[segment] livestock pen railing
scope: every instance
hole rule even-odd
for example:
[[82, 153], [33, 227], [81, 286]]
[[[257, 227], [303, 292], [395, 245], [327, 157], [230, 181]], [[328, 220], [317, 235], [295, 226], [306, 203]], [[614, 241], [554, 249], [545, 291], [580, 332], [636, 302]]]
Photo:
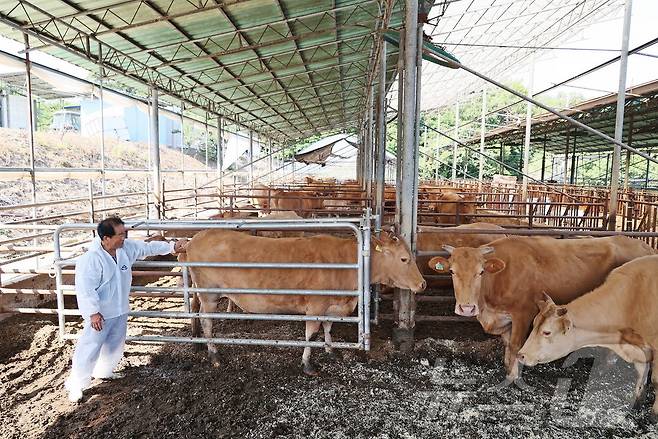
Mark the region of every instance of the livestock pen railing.
[[[242, 220], [175, 222], [128, 222], [127, 227], [138, 230], [183, 230], [214, 229], [245, 230], [282, 230], [335, 231], [348, 232], [354, 235], [357, 254], [356, 263], [308, 263], [219, 262], [137, 262], [134, 267], [169, 268], [180, 267], [182, 271], [183, 286], [179, 287], [131, 287], [131, 294], [138, 293], [155, 295], [164, 294], [168, 297], [182, 298], [183, 311], [161, 311], [133, 310], [128, 315], [132, 317], [174, 319], [191, 319], [195, 318], [260, 321], [318, 321], [352, 323], [357, 325], [358, 342], [333, 342], [329, 345], [323, 342], [269, 339], [182, 337], [160, 335], [127, 337], [131, 341], [266, 345], [296, 347], [324, 347], [370, 349], [370, 217], [368, 212], [364, 218], [356, 219], [349, 218], [302, 220]], [[357, 288], [353, 290], [270, 289], [240, 288], [198, 288], [190, 286], [188, 271], [190, 267], [226, 268], [293, 269], [316, 270], [356, 270]], [[301, 295], [347, 297], [358, 297], [357, 316], [251, 314], [222, 312], [204, 313], [191, 311], [190, 294], [197, 293], [216, 294]], [[57, 309], [20, 309], [16, 311], [58, 314], [59, 332], [61, 339], [75, 339], [78, 335], [66, 333], [65, 320], [67, 316], [80, 316], [79, 310], [65, 307], [64, 294], [74, 292], [74, 286], [63, 283], [64, 268], [75, 267], [76, 260], [62, 257], [61, 236], [64, 232], [75, 230], [91, 230], [93, 225], [80, 223], [60, 225], [54, 233], [55, 271], [56, 277]]]

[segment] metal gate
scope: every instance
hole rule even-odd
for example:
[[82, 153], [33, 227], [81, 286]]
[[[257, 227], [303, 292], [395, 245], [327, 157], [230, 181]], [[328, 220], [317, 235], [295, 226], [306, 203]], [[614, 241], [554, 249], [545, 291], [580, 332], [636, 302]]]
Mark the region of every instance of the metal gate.
[[[332, 342], [329, 346], [335, 348], [370, 349], [370, 215], [368, 211], [363, 218], [330, 218], [295, 220], [252, 220], [246, 219], [222, 221], [171, 221], [125, 222], [129, 230], [188, 230], [211, 229], [250, 230], [281, 230], [336, 231], [350, 232], [356, 237], [357, 253], [357, 263], [271, 263], [249, 262], [190, 262], [138, 261], [132, 267], [152, 267], [167, 268], [182, 267], [183, 287], [131, 287], [131, 295], [136, 292], [168, 293], [168, 297], [181, 297], [183, 301], [183, 311], [154, 311], [132, 310], [128, 316], [136, 317], [180, 319], [204, 318], [234, 320], [296, 321], [318, 321], [341, 322], [356, 324], [358, 333], [358, 342]], [[334, 269], [357, 271], [357, 290], [314, 290], [227, 288], [193, 288], [189, 282], [188, 267], [202, 267], [275, 269], [280, 268], [298, 268], [311, 270]], [[357, 315], [344, 317], [307, 315], [255, 314], [219, 312], [209, 313], [190, 312], [190, 293], [223, 293], [238, 294], [293, 295], [340, 296], [358, 297]], [[60, 338], [65, 340], [78, 339], [78, 334], [67, 333], [65, 323], [66, 316], [80, 316], [79, 309], [65, 308], [64, 291], [74, 291], [74, 285], [64, 285], [62, 268], [75, 266], [77, 258], [61, 258], [60, 236], [64, 231], [95, 230], [95, 224], [76, 223], [60, 225], [54, 233], [54, 242], [58, 320]], [[209, 343], [236, 345], [263, 345], [293, 347], [326, 347], [324, 342], [314, 341], [232, 338], [181, 337], [161, 335], [129, 336], [128, 341], [156, 342]]]

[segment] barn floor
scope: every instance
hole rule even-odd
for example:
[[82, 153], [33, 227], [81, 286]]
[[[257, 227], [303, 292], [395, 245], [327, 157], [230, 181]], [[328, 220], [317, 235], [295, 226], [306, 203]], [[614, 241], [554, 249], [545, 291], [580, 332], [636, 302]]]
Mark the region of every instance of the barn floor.
[[[15, 316], [0, 322], [0, 437], [4, 439], [57, 438], [268, 437], [352, 438], [357, 437], [400, 438], [427, 437], [602, 438], [658, 437], [649, 415], [653, 393], [652, 389], [638, 410], [631, 408], [634, 369], [620, 360], [608, 366], [602, 351], [588, 350], [564, 360], [524, 371], [529, 391], [515, 387], [491, 389], [503, 380], [502, 347], [498, 339], [485, 336], [477, 323], [418, 324], [416, 350], [408, 357], [393, 350], [390, 341], [390, 324], [375, 328], [372, 352], [341, 351], [337, 360], [317, 351], [314, 355], [322, 375], [312, 378], [302, 375], [300, 366], [301, 350], [259, 347], [224, 347], [225, 360], [222, 368], [212, 368], [204, 353], [197, 353], [191, 345], [162, 345], [130, 344], [120, 366], [126, 377], [112, 382], [98, 382], [85, 393], [83, 404], [69, 404], [63, 386], [74, 345], [58, 341], [55, 317], [46, 316]], [[227, 336], [284, 337], [303, 338], [302, 324], [283, 324], [224, 322], [215, 327]], [[160, 332], [189, 334], [189, 323], [174, 324], [154, 319], [130, 322], [130, 334]], [[133, 309], [179, 309], [181, 303], [171, 300], [136, 299]], [[335, 326], [335, 339], [354, 339], [354, 326]]]

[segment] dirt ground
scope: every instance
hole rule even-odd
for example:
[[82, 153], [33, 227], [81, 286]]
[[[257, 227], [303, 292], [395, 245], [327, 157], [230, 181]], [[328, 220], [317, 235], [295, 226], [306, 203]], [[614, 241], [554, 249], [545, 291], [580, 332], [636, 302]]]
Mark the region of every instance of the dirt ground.
[[[632, 367], [619, 360], [608, 366], [603, 350], [586, 350], [561, 361], [523, 371], [528, 390], [514, 386], [495, 389], [504, 377], [501, 341], [484, 335], [477, 323], [421, 323], [416, 330], [417, 343], [413, 354], [396, 353], [390, 341], [391, 323], [375, 327], [371, 352], [342, 350], [337, 360], [319, 351], [313, 355], [322, 372], [317, 378], [301, 374], [301, 349], [238, 346], [220, 348], [225, 360], [221, 368], [212, 368], [204, 353], [187, 344], [129, 344], [120, 368], [126, 377], [113, 381], [97, 382], [86, 391], [82, 404], [69, 404], [63, 387], [73, 348], [72, 342], [60, 342], [54, 316], [15, 316], [0, 322], [0, 437], [4, 439], [59, 438], [153, 438], [176, 437], [215, 438], [230, 437], [249, 438], [274, 437], [353, 438], [358, 437], [397, 438], [500, 438], [545, 438], [658, 437], [649, 415], [653, 394], [652, 389], [639, 408], [633, 410], [631, 396], [635, 376]], [[216, 323], [216, 332], [226, 337], [265, 337], [303, 339], [303, 324], [225, 321]], [[140, 318], [129, 321], [129, 334], [189, 334], [189, 323]], [[181, 302], [171, 299], [134, 299], [133, 309], [181, 310]], [[335, 325], [334, 340], [355, 340], [356, 328], [346, 325]], [[79, 330], [79, 323], [70, 322], [67, 331]]]

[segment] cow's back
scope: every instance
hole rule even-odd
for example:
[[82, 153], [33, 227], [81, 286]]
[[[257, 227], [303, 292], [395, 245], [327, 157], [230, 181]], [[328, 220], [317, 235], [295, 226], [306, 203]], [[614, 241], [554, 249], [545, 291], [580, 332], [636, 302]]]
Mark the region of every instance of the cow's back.
[[630, 238], [616, 237], [572, 239], [557, 240], [549, 237], [514, 237], [497, 240], [490, 244], [495, 250], [491, 257], [502, 259], [507, 267], [499, 273], [485, 277], [482, 290], [489, 305], [509, 305], [515, 303], [533, 303], [544, 292], [548, 293], [556, 303], [566, 303], [602, 284], [610, 271], [628, 261], [652, 253], [652, 249], [640, 241]]
[[[207, 230], [197, 234], [187, 246], [187, 262], [249, 262], [272, 263], [356, 263], [356, 241], [326, 235], [298, 238], [272, 238], [255, 236], [227, 230]], [[191, 271], [194, 282], [200, 287], [274, 289], [329, 290], [355, 290], [357, 286], [356, 270], [283, 268], [215, 268], [193, 267]], [[326, 311], [328, 306], [350, 306], [356, 300], [350, 297], [326, 296], [226, 294], [229, 298], [245, 311], [252, 312], [310, 313]], [[213, 300], [215, 296], [202, 296], [202, 301]]]

